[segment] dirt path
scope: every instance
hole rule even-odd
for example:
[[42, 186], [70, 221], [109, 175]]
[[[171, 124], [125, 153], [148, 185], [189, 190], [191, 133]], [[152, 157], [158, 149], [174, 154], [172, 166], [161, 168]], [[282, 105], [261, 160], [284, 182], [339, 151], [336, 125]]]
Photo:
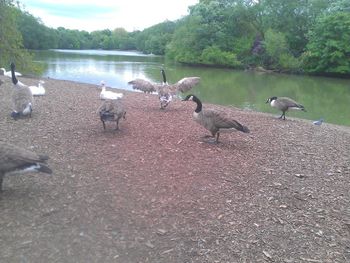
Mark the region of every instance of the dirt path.
[[[223, 107], [239, 121], [249, 127], [251, 134], [244, 134], [239, 132], [222, 134], [219, 146], [206, 143], [200, 138], [208, 132], [191, 119], [195, 105], [191, 102], [174, 101], [165, 111], [159, 110], [157, 96], [125, 91], [124, 102], [127, 112], [127, 120], [120, 123], [121, 131], [114, 132], [111, 125], [104, 132], [96, 112], [100, 103], [96, 86], [48, 79], [45, 84], [47, 95], [36, 99], [32, 119], [14, 121], [8, 116], [11, 111], [10, 94], [12, 86], [8, 79], [0, 77], [4, 82], [0, 87], [0, 139], [50, 155], [49, 165], [54, 172], [52, 176], [37, 174], [7, 177], [4, 181], [4, 191], [0, 196], [0, 262], [177, 262], [181, 263], [252, 262], [350, 262], [350, 128], [326, 124], [315, 126], [309, 121], [289, 118], [285, 121], [277, 120], [272, 115]], [[22, 78], [23, 83], [36, 84], [38, 80]]]

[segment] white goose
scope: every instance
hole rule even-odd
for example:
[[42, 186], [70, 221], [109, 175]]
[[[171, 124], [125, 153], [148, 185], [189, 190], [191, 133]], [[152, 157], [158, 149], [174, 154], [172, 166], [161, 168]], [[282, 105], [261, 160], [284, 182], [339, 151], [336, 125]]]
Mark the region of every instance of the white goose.
[[100, 98], [101, 100], [105, 100], [109, 99], [110, 100], [114, 100], [119, 99], [123, 97], [123, 95], [122, 93], [118, 93], [106, 90], [105, 82], [103, 81], [101, 81], [100, 85], [102, 90], [100, 94]]
[[[11, 71], [6, 71], [6, 69], [4, 68], [0, 68], [0, 72], [2, 72], [0, 75], [3, 75], [8, 77], [12, 77], [12, 75]], [[22, 74], [18, 72], [15, 72], [15, 76], [22, 76]]]
[[45, 95], [46, 92], [44, 87], [43, 84], [46, 83], [42, 80], [40, 80], [38, 84], [38, 86], [29, 86], [29, 88], [31, 91], [33, 96], [41, 96]]

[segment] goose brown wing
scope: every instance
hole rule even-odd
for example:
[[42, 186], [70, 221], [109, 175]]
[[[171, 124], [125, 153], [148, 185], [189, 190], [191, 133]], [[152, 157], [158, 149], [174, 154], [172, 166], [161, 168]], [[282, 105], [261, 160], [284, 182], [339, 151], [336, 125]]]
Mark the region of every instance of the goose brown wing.
[[10, 171], [15, 169], [19, 167], [34, 163], [41, 163], [45, 162], [48, 158], [47, 156], [42, 156], [28, 150], [12, 145], [11, 145], [4, 143], [0, 143], [0, 171]]
[[173, 85], [177, 91], [183, 92], [187, 92], [200, 82], [200, 77], [187, 77], [180, 80], [176, 83]]
[[288, 107], [294, 107], [303, 108], [303, 106], [292, 99], [285, 97], [281, 97], [279, 98], [278, 99], [279, 103]]
[[146, 80], [140, 79], [136, 79], [129, 82], [127, 83], [130, 85], [132, 85], [133, 89], [136, 89], [141, 91], [150, 93], [152, 92], [156, 92], [157, 90], [157, 84], [155, 84]]
[[122, 103], [120, 99], [116, 99], [118, 100], [107, 100], [103, 102], [100, 106], [97, 111], [99, 114], [103, 113], [118, 114], [122, 112], [124, 112], [124, 108]]
[[234, 128], [240, 131], [248, 133], [249, 129], [241, 124], [237, 121], [228, 116], [223, 112], [214, 110], [205, 110], [204, 109], [203, 114], [206, 118], [211, 120], [212, 124], [219, 129], [224, 128], [222, 129], [227, 129]]

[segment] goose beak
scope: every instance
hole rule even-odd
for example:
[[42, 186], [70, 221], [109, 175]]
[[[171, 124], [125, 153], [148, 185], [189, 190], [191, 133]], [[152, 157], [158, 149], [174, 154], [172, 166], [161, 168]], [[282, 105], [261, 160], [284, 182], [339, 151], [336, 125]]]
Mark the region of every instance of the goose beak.
[[269, 103], [269, 99], [267, 99], [266, 103], [265, 101], [266, 104]]

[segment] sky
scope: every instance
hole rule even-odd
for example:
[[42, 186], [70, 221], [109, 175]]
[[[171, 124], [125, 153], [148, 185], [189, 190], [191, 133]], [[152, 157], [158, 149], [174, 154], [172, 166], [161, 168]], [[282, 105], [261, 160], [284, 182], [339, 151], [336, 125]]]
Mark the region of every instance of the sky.
[[188, 7], [199, 2], [199, 0], [102, 0], [98, 1], [94, 0], [19, 0], [26, 11], [27, 11], [35, 17], [40, 18], [45, 25], [49, 27], [56, 28], [61, 26], [67, 29], [73, 29], [84, 30], [90, 32], [97, 30], [109, 29], [111, 30], [122, 27], [128, 31], [142, 30], [149, 27], [167, 20], [173, 21], [187, 15], [188, 13]]

